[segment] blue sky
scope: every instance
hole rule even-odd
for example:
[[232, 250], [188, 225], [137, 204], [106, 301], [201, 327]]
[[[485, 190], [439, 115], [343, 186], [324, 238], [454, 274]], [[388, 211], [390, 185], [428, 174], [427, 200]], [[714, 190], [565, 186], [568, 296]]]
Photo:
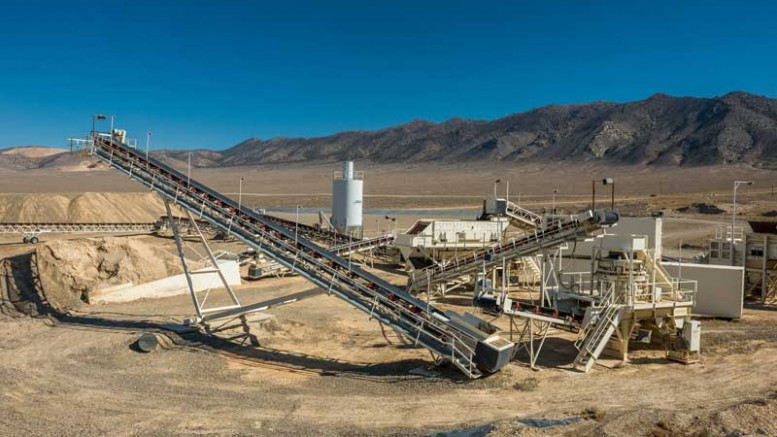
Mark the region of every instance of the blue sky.
[[0, 148], [27, 144], [61, 146], [67, 136], [88, 132], [93, 112], [116, 114], [120, 125], [139, 137], [152, 130], [154, 147], [226, 148], [250, 137], [316, 136], [354, 129], [376, 129], [417, 119], [441, 121], [454, 117], [490, 119], [552, 103], [577, 103], [597, 100], [626, 101], [642, 99], [658, 91], [674, 95], [713, 96], [740, 89], [777, 98], [777, 2], [669, 1], [345, 1], [48, 1], [0, 1]]

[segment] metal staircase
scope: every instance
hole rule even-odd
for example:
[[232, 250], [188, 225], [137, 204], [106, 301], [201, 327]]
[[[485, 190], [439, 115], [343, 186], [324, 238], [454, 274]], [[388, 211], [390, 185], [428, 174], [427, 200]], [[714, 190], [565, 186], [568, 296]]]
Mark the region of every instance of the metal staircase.
[[[187, 210], [196, 216], [231, 234], [321, 288], [353, 305], [381, 323], [391, 326], [415, 344], [425, 347], [438, 357], [449, 361], [470, 378], [498, 371], [511, 360], [514, 343], [486, 330], [484, 321], [473, 324], [473, 317], [468, 318], [451, 311], [442, 311], [342, 258], [331, 251], [313, 243], [269, 217], [241, 207], [238, 203], [151, 157], [147, 158], [140, 152], [104, 134], [93, 134], [89, 142], [93, 155], [159, 194], [170, 202]], [[250, 304], [229, 312], [253, 310]]]
[[590, 235], [602, 227], [614, 224], [618, 219], [618, 213], [614, 211], [598, 211], [589, 211], [560, 220], [556, 220], [545, 227], [523, 236], [494, 246], [485, 251], [479, 252], [465, 258], [455, 258], [444, 264], [435, 265], [428, 268], [413, 271], [410, 275], [407, 287], [409, 291], [416, 291], [425, 290], [448, 281], [492, 267], [500, 265], [504, 260], [508, 261], [533, 254], [543, 249]]
[[535, 256], [525, 256], [527, 257], [522, 257], [522, 261], [524, 266], [526, 266], [527, 270], [531, 272], [534, 277], [535, 281], [540, 281], [542, 278], [542, 271]]
[[586, 326], [581, 330], [575, 343], [575, 347], [580, 350], [573, 364], [574, 368], [587, 373], [592, 367], [606, 346], [611, 337], [620, 324], [622, 311], [624, 306], [616, 302], [613, 288], [600, 300], [600, 307], [592, 310], [596, 312]]

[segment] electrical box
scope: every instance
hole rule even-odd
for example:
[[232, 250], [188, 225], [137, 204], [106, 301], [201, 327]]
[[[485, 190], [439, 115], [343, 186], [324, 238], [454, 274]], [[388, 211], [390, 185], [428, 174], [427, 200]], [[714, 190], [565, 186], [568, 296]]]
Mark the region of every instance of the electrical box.
[[699, 352], [701, 343], [701, 322], [697, 320], [692, 320], [686, 323], [685, 323], [682, 329], [682, 335], [688, 347], [688, 352]]

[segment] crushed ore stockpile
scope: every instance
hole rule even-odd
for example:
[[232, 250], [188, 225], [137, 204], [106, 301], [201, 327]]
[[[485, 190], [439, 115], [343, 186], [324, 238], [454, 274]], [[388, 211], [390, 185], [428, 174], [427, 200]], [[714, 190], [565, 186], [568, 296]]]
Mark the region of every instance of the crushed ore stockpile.
[[129, 283], [139, 284], [182, 273], [179, 258], [168, 251], [143, 240], [126, 237], [105, 237], [79, 240], [67, 240], [53, 241], [39, 246], [37, 253], [37, 265], [42, 287], [48, 301], [60, 310], [72, 308], [83, 301], [88, 302], [90, 291]]
[[150, 223], [158, 219], [165, 210], [161, 199], [154, 193], [112, 193], [88, 192], [83, 194], [63, 193], [0, 193], [0, 218], [4, 223], [15, 222], [30, 223], [53, 222], [82, 223], [104, 222], [111, 223]]

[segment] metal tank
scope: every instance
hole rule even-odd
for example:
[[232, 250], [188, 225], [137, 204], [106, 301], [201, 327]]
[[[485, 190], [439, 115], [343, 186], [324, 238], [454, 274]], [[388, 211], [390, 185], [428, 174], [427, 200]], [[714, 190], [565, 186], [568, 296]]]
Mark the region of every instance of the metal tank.
[[362, 227], [363, 183], [363, 172], [354, 172], [354, 168], [352, 160], [344, 162], [342, 171], [335, 171], [333, 176], [332, 197], [332, 212], [331, 221], [333, 226], [341, 233], [356, 234], [361, 233]]

